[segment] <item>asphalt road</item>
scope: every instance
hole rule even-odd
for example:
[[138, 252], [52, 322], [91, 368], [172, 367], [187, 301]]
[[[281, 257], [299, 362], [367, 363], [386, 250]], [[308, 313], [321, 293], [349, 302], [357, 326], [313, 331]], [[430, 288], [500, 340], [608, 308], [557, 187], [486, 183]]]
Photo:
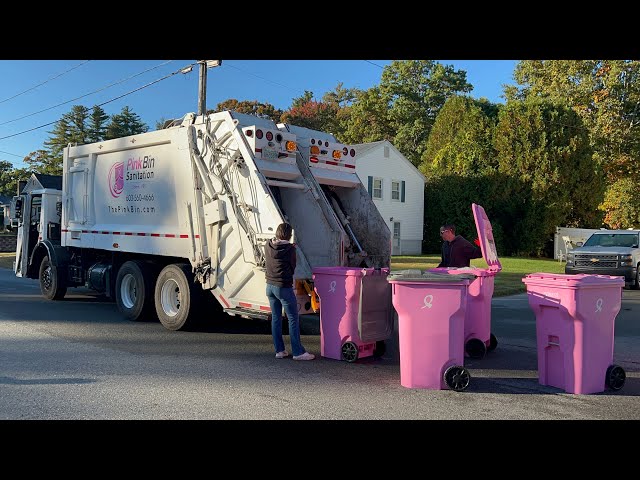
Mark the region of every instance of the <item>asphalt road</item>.
[[303, 344], [319, 357], [309, 363], [275, 359], [268, 323], [231, 317], [212, 319], [207, 327], [195, 332], [169, 332], [156, 322], [130, 322], [120, 318], [115, 305], [81, 289], [72, 289], [63, 301], [53, 302], [42, 299], [37, 281], [16, 278], [10, 270], [0, 268], [0, 419], [377, 419], [522, 419], [640, 419], [640, 291], [624, 291], [621, 311], [616, 320], [615, 361], [627, 371], [624, 389], [588, 395], [576, 395], [538, 384], [534, 313], [528, 307], [526, 294], [492, 299], [492, 330], [499, 342], [497, 349], [481, 360], [465, 359], [465, 365], [471, 374], [471, 383], [465, 391], [409, 389], [401, 386], [397, 333], [388, 341], [387, 353], [380, 359], [365, 359], [352, 363], [321, 358], [317, 325], [304, 320]]

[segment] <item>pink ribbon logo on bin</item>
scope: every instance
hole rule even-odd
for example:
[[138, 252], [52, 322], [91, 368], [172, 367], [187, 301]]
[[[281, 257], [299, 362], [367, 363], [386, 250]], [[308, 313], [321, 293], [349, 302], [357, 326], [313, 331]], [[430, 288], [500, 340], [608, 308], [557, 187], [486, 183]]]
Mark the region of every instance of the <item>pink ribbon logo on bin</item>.
[[330, 283], [330, 288], [329, 292], [334, 293], [335, 293], [336, 283], [336, 281], [335, 280]]
[[602, 298], [598, 298], [596, 302], [596, 308], [595, 312], [597, 313], [602, 311], [603, 300]]
[[420, 308], [422, 309], [427, 308], [432, 308], [433, 297], [434, 296], [429, 294], [425, 296], [423, 302], [424, 302], [424, 306]]

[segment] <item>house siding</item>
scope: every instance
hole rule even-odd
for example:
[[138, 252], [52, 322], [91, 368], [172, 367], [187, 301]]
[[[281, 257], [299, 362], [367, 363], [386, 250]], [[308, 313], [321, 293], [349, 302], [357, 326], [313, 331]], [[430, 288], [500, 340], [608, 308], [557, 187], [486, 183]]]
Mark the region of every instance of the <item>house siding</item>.
[[[422, 246], [424, 213], [424, 177], [394, 148], [390, 148], [388, 143], [384, 142], [369, 149], [361, 155], [356, 155], [356, 172], [364, 185], [368, 185], [370, 177], [383, 178], [383, 192], [382, 199], [372, 199], [384, 220], [393, 233], [393, 222], [400, 222], [401, 254], [405, 255], [420, 254]], [[401, 200], [392, 200], [391, 196], [392, 181], [404, 182], [404, 190], [400, 189]], [[388, 148], [388, 158], [385, 158], [385, 147]]]

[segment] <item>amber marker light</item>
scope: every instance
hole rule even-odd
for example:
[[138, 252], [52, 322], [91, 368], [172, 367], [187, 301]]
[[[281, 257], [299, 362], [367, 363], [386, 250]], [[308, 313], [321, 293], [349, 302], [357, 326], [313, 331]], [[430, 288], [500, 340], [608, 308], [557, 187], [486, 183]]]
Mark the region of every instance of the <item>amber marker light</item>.
[[287, 141], [285, 145], [286, 145], [286, 150], [289, 151], [295, 151], [297, 147], [296, 142], [292, 141]]

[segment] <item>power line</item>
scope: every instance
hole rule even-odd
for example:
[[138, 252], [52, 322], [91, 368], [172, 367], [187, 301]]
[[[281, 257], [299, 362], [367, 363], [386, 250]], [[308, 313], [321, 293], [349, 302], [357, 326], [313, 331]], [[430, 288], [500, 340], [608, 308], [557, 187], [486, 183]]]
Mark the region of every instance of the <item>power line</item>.
[[24, 94], [41, 86], [75, 69], [89, 62], [91, 60], [87, 60], [51, 78], [24, 91], [0, 101], [0, 104], [10, 100]]
[[247, 71], [239, 68], [233, 65], [226, 63], [226, 65], [230, 67], [258, 78], [273, 84], [279, 86], [289, 89], [296, 92], [296, 93], [300, 93], [300, 90], [288, 86], [268, 79]]
[[39, 111], [33, 112], [11, 120], [0, 123], [0, 126], [20, 120], [55, 108], [94, 94], [107, 89], [111, 87], [125, 82], [135, 77], [143, 74], [172, 62], [173, 60], [168, 61], [160, 64], [125, 78], [117, 81], [99, 89], [69, 100], [50, 107], [44, 109]]
[[377, 64], [368, 60], [363, 60], [366, 62], [378, 67], [382, 69], [384, 69], [384, 67]]
[[[97, 105], [98, 106], [102, 106], [107, 104], [143, 89], [168, 78], [179, 73], [188, 73], [192, 70], [185, 71], [190, 67], [196, 66], [197, 62], [196, 62], [180, 69], [167, 75], [142, 86], [119, 96]], [[55, 124], [58, 120], [51, 122], [20, 132], [6, 136], [0, 138], [0, 140], [6, 139], [26, 133]]]
[[24, 156], [19, 155], [4, 151], [1, 151], [0, 149], [0, 153], [4, 153], [5, 154], [14, 156], [22, 158], [24, 158]]

